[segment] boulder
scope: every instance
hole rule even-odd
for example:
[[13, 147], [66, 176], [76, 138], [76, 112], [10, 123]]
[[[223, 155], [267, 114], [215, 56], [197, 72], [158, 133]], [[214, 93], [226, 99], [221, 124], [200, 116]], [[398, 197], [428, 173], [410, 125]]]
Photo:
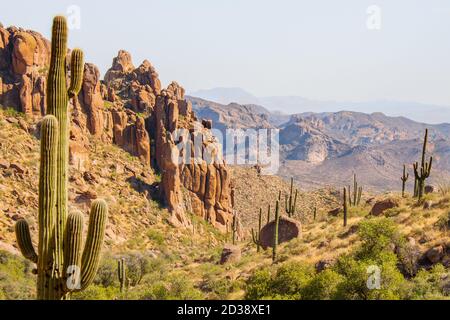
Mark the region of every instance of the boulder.
[[241, 258], [241, 250], [238, 246], [227, 244], [229, 245], [225, 245], [222, 251], [220, 262], [220, 264], [233, 263], [238, 262]]
[[335, 264], [336, 260], [332, 258], [330, 258], [326, 259], [320, 260], [315, 264], [315, 268], [317, 272], [321, 272], [325, 270], [330, 268], [331, 267]]
[[[280, 244], [301, 237], [301, 223], [295, 219], [289, 218], [285, 216], [281, 216], [279, 219], [278, 242]], [[260, 236], [261, 240], [261, 245], [265, 250], [269, 247], [273, 247], [274, 243], [274, 239], [275, 221], [271, 221], [262, 228]]]
[[328, 210], [328, 215], [333, 216], [335, 217], [339, 215], [339, 214], [342, 210], [341, 207], [338, 207], [333, 209], [329, 211]]
[[435, 190], [434, 186], [430, 185], [426, 185], [424, 189], [425, 194], [433, 193]]
[[377, 216], [379, 216], [383, 214], [385, 210], [387, 210], [398, 206], [399, 205], [397, 201], [393, 199], [383, 199], [385, 200], [378, 201], [375, 203], [370, 212], [370, 215]]
[[445, 250], [444, 246], [440, 245], [429, 249], [430, 250], [427, 250], [425, 254], [428, 260], [433, 264], [435, 264], [441, 261], [441, 260], [444, 256], [445, 252]]
[[434, 203], [430, 200], [426, 200], [423, 205], [423, 209], [428, 210], [426, 209], [431, 209], [433, 204]]

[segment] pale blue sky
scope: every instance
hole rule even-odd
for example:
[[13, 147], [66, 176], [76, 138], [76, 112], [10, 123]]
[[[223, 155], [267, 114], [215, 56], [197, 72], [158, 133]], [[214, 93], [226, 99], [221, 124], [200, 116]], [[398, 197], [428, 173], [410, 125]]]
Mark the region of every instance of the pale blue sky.
[[[81, 8], [81, 30], [71, 30], [69, 45], [83, 48], [88, 61], [98, 64], [102, 72], [107, 70], [118, 50], [122, 48], [131, 52], [136, 66], [144, 59], [148, 59], [156, 66], [164, 85], [175, 79], [189, 91], [214, 87], [241, 87], [259, 96], [298, 95], [313, 99], [355, 101], [387, 99], [450, 105], [450, 1], [446, 0], [310, 0], [306, 1], [296, 0], [149, 0], [106, 1], [48, 0], [32, 1], [14, 0], [1, 3], [0, 20], [5, 26], [14, 25], [36, 30], [48, 36], [53, 15], [66, 12], [68, 6], [75, 4]], [[376, 4], [382, 9], [381, 31], [367, 30], [367, 6]]]

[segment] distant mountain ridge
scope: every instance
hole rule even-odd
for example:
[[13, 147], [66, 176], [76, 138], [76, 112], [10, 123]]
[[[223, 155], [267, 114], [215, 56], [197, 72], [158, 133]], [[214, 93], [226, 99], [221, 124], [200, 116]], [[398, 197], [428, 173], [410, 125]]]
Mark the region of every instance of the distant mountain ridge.
[[370, 114], [348, 111], [315, 113], [309, 112], [291, 115], [281, 115], [275, 115], [263, 107], [256, 105], [240, 105], [236, 103], [225, 105], [193, 97], [186, 98], [192, 102], [193, 108], [199, 117], [213, 119], [213, 127], [223, 130], [227, 128], [280, 128], [280, 152], [282, 163], [279, 174], [286, 177], [295, 176], [298, 183], [306, 188], [323, 186], [328, 184], [338, 186], [348, 182], [354, 172], [361, 176], [361, 182], [370, 188], [378, 190], [395, 190], [399, 185], [401, 170], [404, 163], [408, 165], [412, 181], [412, 163], [419, 159], [424, 130], [429, 128], [429, 153], [435, 157], [433, 180], [450, 174], [450, 124], [426, 124], [414, 121], [405, 117], [389, 117], [380, 112]]
[[361, 102], [347, 101], [328, 101], [314, 100], [299, 96], [276, 96], [258, 97], [240, 88], [219, 88], [204, 90], [199, 90], [190, 94], [196, 97], [226, 105], [230, 103], [249, 104], [254, 104], [263, 106], [271, 111], [278, 111], [287, 114], [294, 114], [308, 112], [336, 112], [344, 110], [367, 113], [381, 112], [389, 116], [404, 116], [415, 121], [427, 123], [450, 123], [450, 106], [443, 106], [413, 102], [381, 100], [377, 101], [365, 101]]

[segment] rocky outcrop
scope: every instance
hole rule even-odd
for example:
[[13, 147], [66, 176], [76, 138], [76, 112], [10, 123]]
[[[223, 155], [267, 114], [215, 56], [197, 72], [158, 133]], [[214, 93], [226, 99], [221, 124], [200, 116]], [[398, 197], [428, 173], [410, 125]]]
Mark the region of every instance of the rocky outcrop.
[[[207, 120], [202, 123], [198, 122], [193, 112], [191, 103], [184, 98], [184, 88], [174, 82], [162, 91], [158, 74], [150, 62], [146, 59], [136, 69], [128, 52], [120, 50], [102, 81], [97, 67], [90, 63], [85, 63], [82, 89], [78, 96], [70, 100], [71, 118], [69, 161], [80, 170], [86, 170], [88, 159], [88, 149], [91, 137], [116, 144], [139, 159], [150, 168], [151, 163], [162, 173], [161, 193], [172, 215], [169, 222], [177, 226], [188, 226], [187, 210], [202, 217], [224, 232], [230, 227], [232, 216], [230, 200], [230, 175], [226, 166], [220, 155], [222, 149], [211, 133], [212, 122]], [[0, 104], [23, 112], [27, 115], [38, 119], [46, 113], [46, 79], [50, 56], [50, 42], [37, 33], [16, 28], [5, 29], [0, 25]], [[194, 139], [201, 139], [196, 153], [189, 154], [183, 150], [182, 145], [194, 145]], [[186, 134], [175, 138], [171, 135], [177, 129], [186, 129]], [[201, 157], [205, 154], [211, 154], [215, 161], [209, 162]], [[195, 161], [178, 161], [180, 156], [186, 159], [195, 159]]]
[[49, 64], [50, 50], [50, 43], [38, 33], [31, 31], [26, 31], [13, 27], [6, 29], [0, 27], [0, 104], [14, 108], [31, 116], [40, 116], [45, 113], [45, 66]]
[[397, 201], [393, 199], [386, 199], [378, 201], [377, 201], [372, 208], [370, 212], [370, 215], [377, 216], [379, 216], [383, 214], [386, 210], [396, 207], [398, 207], [398, 201]]
[[[184, 204], [185, 209], [203, 218], [211, 223], [217, 228], [225, 232], [232, 222], [231, 193], [231, 177], [221, 155], [222, 148], [211, 134], [210, 128], [206, 127], [196, 120], [190, 103], [184, 99], [184, 89], [174, 82], [158, 96], [155, 108], [155, 160], [162, 173], [162, 187], [165, 200], [175, 213], [180, 210], [180, 204]], [[181, 176], [180, 186], [173, 184], [175, 174]], [[179, 150], [175, 154], [166, 149], [175, 147]], [[171, 133], [178, 129], [175, 139]], [[184, 196], [181, 190], [181, 184], [185, 190]]]
[[[289, 218], [285, 216], [281, 216], [279, 219], [278, 240], [279, 244], [301, 237], [301, 223], [297, 220]], [[275, 221], [271, 221], [262, 228], [260, 232], [261, 246], [265, 249], [269, 247], [273, 247], [274, 243], [274, 239]]]

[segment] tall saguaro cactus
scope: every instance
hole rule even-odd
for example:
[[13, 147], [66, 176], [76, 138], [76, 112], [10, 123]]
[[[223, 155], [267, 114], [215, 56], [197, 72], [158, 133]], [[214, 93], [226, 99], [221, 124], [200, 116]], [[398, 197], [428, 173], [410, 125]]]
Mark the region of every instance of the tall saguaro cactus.
[[256, 231], [252, 228], [251, 230], [252, 236], [252, 241], [256, 244], [257, 248], [257, 252], [260, 252], [261, 235], [262, 221], [263, 217], [262, 216], [262, 210], [260, 207], [259, 216], [258, 227], [258, 231], [254, 232]]
[[97, 270], [100, 253], [104, 237], [108, 211], [106, 203], [102, 200], [97, 200], [92, 203], [86, 242], [82, 253], [83, 217], [81, 213], [71, 213], [67, 215], [68, 142], [68, 103], [69, 99], [77, 94], [81, 87], [83, 69], [83, 53], [79, 50], [74, 50], [72, 54], [71, 71], [71, 83], [68, 90], [66, 84], [65, 64], [67, 33], [67, 25], [64, 17], [55, 17], [53, 23], [51, 61], [47, 87], [47, 105], [49, 114], [43, 119], [41, 129], [41, 146], [39, 184], [39, 220], [38, 251], [37, 255], [32, 243], [28, 223], [24, 220], [19, 220], [16, 225], [16, 235], [18, 244], [23, 256], [37, 264], [37, 298], [48, 300], [68, 299], [71, 293], [85, 289], [93, 280]]
[[402, 184], [402, 197], [406, 196], [405, 195], [405, 193], [406, 183], [409, 177], [409, 173], [406, 172], [406, 166], [404, 163], [403, 168], [403, 173], [401, 178]]
[[426, 159], [426, 150], [428, 138], [428, 129], [426, 129], [424, 139], [422, 152], [421, 159], [421, 163], [420, 168], [418, 161], [413, 164], [414, 173], [417, 185], [416, 184], [417, 192], [417, 196], [419, 201], [420, 201], [424, 193], [426, 179], [430, 176], [432, 164], [433, 157], [430, 157], [429, 162]]

